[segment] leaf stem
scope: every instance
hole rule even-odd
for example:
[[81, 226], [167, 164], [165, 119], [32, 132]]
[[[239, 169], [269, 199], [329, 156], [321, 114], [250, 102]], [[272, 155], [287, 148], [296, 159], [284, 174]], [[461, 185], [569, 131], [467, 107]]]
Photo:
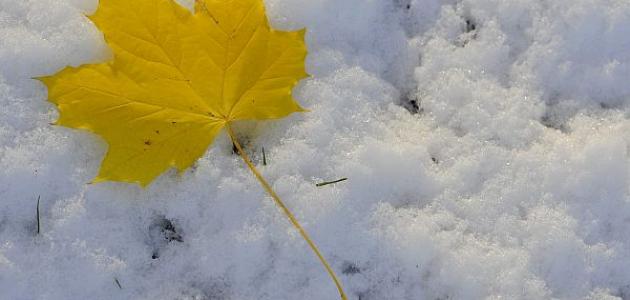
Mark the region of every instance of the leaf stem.
[[233, 131], [229, 123], [225, 125], [230, 138], [237, 149], [239, 154], [269, 195], [273, 198], [274, 202], [278, 205], [289, 219], [292, 224], [298, 231], [319, 259], [334, 282], [338, 290], [342, 300], [347, 300], [347, 297], [344, 292], [340, 282], [335, 274], [333, 270], [318, 249], [307, 233], [300, 224], [295, 217], [261, 174], [255, 167], [237, 140]]

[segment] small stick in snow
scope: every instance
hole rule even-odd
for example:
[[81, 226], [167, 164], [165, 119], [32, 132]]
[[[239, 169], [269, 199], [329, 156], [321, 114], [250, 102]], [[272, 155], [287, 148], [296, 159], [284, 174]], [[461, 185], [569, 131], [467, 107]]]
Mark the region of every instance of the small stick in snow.
[[37, 202], [37, 209], [36, 213], [37, 221], [37, 233], [39, 236], [40, 232], [40, 199], [41, 195], [38, 195]]
[[332, 184], [337, 183], [348, 180], [348, 178], [343, 178], [333, 181], [331, 181], [319, 183], [316, 184], [317, 187], [320, 187]]
[[262, 147], [263, 163], [264, 166], [268, 165], [267, 164], [265, 149], [266, 148]]
[[116, 278], [114, 278], [114, 281], [119, 288], [120, 289], [122, 289], [122, 287], [118, 279]]

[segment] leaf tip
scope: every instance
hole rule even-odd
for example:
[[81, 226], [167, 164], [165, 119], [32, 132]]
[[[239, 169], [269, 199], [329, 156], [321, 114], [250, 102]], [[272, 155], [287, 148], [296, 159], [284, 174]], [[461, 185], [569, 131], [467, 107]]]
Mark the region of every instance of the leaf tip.
[[47, 86], [49, 86], [51, 79], [52, 81], [52, 76], [37, 76], [35, 77], [31, 77], [32, 80], [34, 80], [38, 81]]
[[305, 108], [300, 105], [298, 105], [297, 108], [297, 112], [304, 113], [308, 113], [312, 111], [310, 110]]
[[307, 29], [305, 28], [301, 28], [303, 29], [297, 30], [298, 35], [302, 41], [303, 39], [304, 41], [307, 31]]
[[144, 181], [146, 180], [141, 180], [136, 182], [141, 188], [145, 189], [151, 184], [152, 180]]

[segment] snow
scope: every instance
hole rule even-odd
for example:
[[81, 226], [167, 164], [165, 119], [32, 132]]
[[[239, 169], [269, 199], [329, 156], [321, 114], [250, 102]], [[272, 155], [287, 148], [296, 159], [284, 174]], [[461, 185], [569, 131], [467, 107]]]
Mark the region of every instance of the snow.
[[[312, 112], [278, 121], [239, 124], [238, 131], [261, 170], [304, 225], [341, 278], [350, 299], [624, 299], [630, 298], [630, 120], [630, 2], [621, 0], [265, 0], [273, 26], [282, 29], [307, 28], [309, 77], [294, 90], [297, 99]], [[147, 189], [119, 183], [88, 184], [97, 171], [107, 144], [88, 133], [49, 125], [58, 117], [55, 108], [46, 101], [46, 88], [30, 78], [50, 74], [65, 66], [102, 61], [110, 55], [100, 33], [84, 15], [96, 9], [97, 0], [0, 0], [0, 299], [337, 299], [333, 283], [302, 239], [231, 150], [229, 139], [222, 135], [193, 168], [181, 175], [168, 171]], [[37, 236], [36, 205], [41, 195], [41, 233]], [[314, 184], [344, 177], [349, 181], [323, 187]], [[265, 147], [269, 164], [262, 167], [260, 147]], [[180, 1], [190, 7], [193, 1]]]

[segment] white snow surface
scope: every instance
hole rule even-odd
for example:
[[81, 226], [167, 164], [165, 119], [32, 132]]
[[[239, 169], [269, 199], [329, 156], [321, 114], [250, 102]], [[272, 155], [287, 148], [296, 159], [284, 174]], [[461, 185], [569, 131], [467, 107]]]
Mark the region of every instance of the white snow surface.
[[[286, 30], [307, 27], [309, 77], [293, 90], [297, 100], [312, 111], [278, 121], [241, 124], [237, 130], [265, 176], [306, 227], [339, 276], [350, 299], [630, 299], [630, 2], [626, 0], [265, 0], [274, 27]], [[66, 66], [104, 61], [109, 51], [98, 29], [84, 16], [95, 11], [97, 0], [0, 0], [0, 299], [338, 299], [336, 289], [315, 256], [231, 148], [229, 140], [223, 134], [193, 168], [181, 175], [169, 171], [146, 189], [123, 183], [86, 184], [94, 177], [107, 147], [102, 139], [85, 132], [50, 125], [58, 116], [42, 84], [30, 78], [50, 74]], [[314, 184], [343, 177], [349, 181], [321, 187]], [[40, 195], [41, 231], [37, 236], [36, 207]], [[269, 164], [263, 167], [259, 150], [265, 147]]]

